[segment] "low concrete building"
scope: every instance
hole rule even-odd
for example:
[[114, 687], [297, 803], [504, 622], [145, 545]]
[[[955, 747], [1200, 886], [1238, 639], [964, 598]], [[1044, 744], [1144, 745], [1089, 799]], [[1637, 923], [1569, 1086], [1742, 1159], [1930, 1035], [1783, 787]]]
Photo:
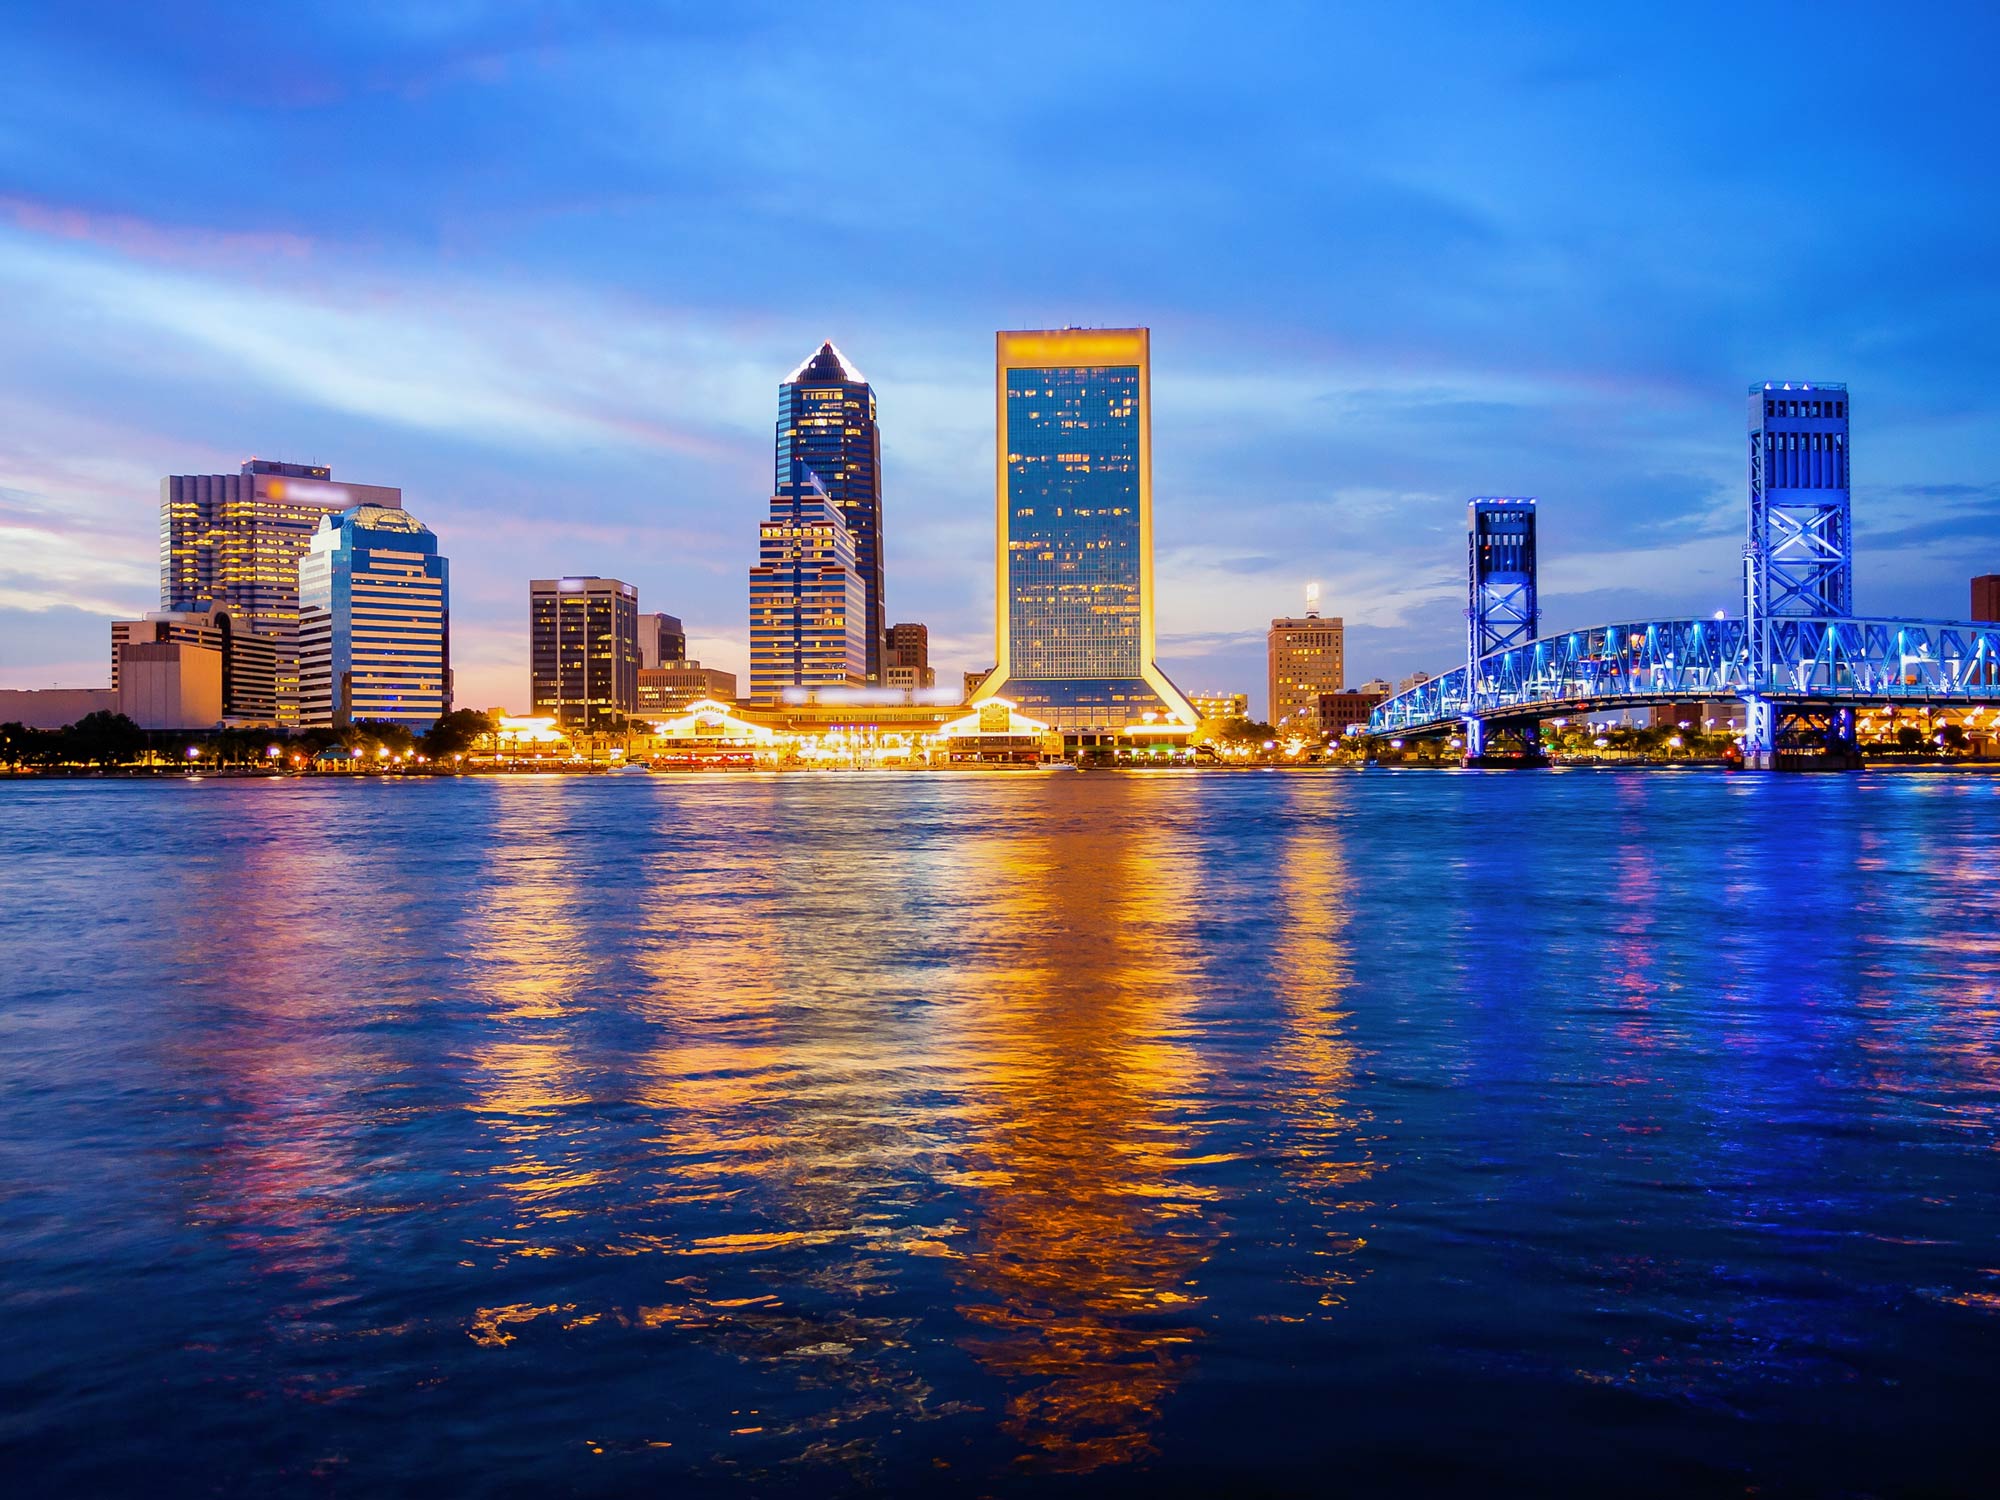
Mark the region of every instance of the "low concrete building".
[[1318, 702], [1318, 717], [1320, 732], [1328, 738], [1338, 738], [1355, 726], [1366, 727], [1371, 710], [1390, 696], [1385, 687], [1380, 690], [1365, 687], [1357, 690], [1344, 689], [1320, 694]]
[[655, 667], [641, 669], [638, 674], [636, 717], [655, 718], [681, 713], [695, 702], [709, 700], [733, 703], [737, 697], [737, 679], [734, 673], [705, 667], [698, 661], [681, 661]]
[[0, 723], [19, 723], [30, 729], [52, 730], [67, 727], [94, 712], [117, 712], [116, 692], [109, 688], [50, 688], [22, 690], [0, 690]]
[[115, 693], [117, 710], [145, 730], [206, 730], [219, 724], [224, 717], [223, 658], [222, 650], [182, 640], [127, 643], [119, 648], [119, 685]]
[[115, 692], [121, 685], [121, 653], [131, 644], [179, 641], [219, 651], [222, 663], [223, 719], [229, 725], [256, 726], [278, 723], [279, 642], [241, 624], [223, 609], [153, 612], [139, 619], [112, 622], [112, 684]]

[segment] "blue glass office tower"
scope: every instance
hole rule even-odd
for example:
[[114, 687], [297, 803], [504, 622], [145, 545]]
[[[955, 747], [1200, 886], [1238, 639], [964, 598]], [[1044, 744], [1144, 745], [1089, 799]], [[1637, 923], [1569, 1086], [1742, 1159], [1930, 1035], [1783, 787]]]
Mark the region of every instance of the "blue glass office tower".
[[873, 685], [882, 682], [885, 614], [879, 431], [873, 389], [829, 340], [781, 383], [777, 429], [774, 497], [809, 508], [827, 499], [837, 508], [853, 540], [855, 568], [860, 576], [864, 599], [860, 624], [865, 644], [865, 680]]
[[447, 561], [439, 554], [435, 535], [407, 511], [366, 504], [323, 518], [298, 566], [300, 721], [305, 726], [342, 726], [362, 720], [386, 721], [423, 731], [450, 709], [449, 623]]
[[1197, 725], [1198, 715], [1154, 663], [1149, 331], [1141, 329], [1000, 332], [996, 344], [997, 457], [996, 670], [973, 692], [974, 701], [1005, 696], [1026, 714], [1073, 735], [1118, 731], [1143, 723]]

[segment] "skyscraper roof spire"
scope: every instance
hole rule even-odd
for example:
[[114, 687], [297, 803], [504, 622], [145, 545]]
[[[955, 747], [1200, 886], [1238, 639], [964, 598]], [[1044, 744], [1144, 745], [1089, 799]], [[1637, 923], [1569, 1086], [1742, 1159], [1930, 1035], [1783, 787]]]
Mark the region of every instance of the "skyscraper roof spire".
[[828, 381], [859, 384], [866, 384], [866, 379], [846, 358], [831, 341], [827, 339], [821, 346], [786, 377], [785, 385], [805, 381]]

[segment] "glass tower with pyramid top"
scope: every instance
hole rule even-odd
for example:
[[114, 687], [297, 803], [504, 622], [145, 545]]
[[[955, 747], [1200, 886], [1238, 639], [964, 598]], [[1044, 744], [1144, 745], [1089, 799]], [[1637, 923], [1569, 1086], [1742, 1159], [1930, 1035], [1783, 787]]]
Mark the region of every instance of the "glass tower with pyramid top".
[[873, 685], [883, 682], [882, 652], [886, 626], [879, 437], [873, 388], [830, 341], [826, 341], [780, 384], [774, 496], [807, 508], [826, 500], [837, 510], [852, 538], [855, 570], [860, 574], [863, 598], [860, 625], [865, 647], [865, 681]]

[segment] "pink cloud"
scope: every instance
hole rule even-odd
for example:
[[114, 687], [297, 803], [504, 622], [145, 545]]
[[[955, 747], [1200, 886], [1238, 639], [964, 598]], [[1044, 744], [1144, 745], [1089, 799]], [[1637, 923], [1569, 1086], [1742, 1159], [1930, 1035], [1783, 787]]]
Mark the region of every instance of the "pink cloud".
[[151, 261], [183, 265], [206, 265], [222, 262], [282, 259], [301, 262], [313, 254], [314, 246], [307, 237], [284, 231], [230, 232], [159, 224], [132, 216], [95, 213], [73, 207], [10, 196], [0, 198], [0, 213], [17, 228], [36, 235], [90, 244]]

